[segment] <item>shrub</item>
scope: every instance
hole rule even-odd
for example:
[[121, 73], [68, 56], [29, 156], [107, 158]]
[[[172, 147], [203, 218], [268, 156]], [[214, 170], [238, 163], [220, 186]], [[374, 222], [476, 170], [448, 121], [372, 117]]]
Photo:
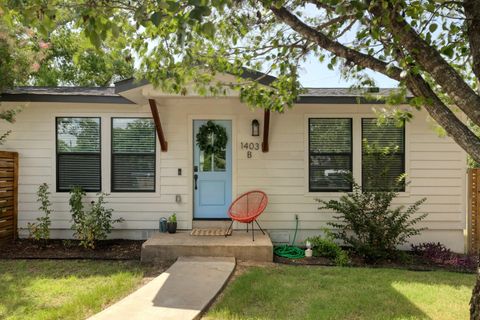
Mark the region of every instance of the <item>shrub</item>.
[[306, 241], [309, 241], [312, 245], [312, 250], [314, 256], [326, 257], [334, 261], [336, 265], [341, 266], [346, 266], [350, 264], [350, 261], [347, 252], [342, 249], [338, 244], [333, 241], [331, 233], [327, 232], [325, 237], [318, 236], [307, 238]]
[[390, 208], [392, 201], [398, 194], [396, 190], [382, 191], [363, 191], [358, 184], [352, 181], [354, 191], [341, 196], [340, 200], [332, 200], [328, 201], [317, 200], [324, 205], [319, 209], [329, 209], [341, 215], [333, 217], [339, 222], [330, 222], [329, 225], [336, 229], [334, 237], [351, 246], [354, 250], [368, 261], [392, 257], [396, 252], [396, 247], [406, 242], [409, 237], [420, 233], [424, 229], [413, 227], [420, 221], [425, 218], [426, 213], [414, 218], [411, 216], [417, 212], [420, 206], [426, 199], [424, 198], [416, 202], [405, 210], [403, 205], [394, 209]]
[[343, 250], [341, 250], [335, 258], [334, 261], [337, 266], [349, 266], [351, 262], [347, 252]]
[[86, 248], [90, 248], [94, 249], [97, 241], [106, 239], [113, 229], [113, 224], [124, 221], [122, 218], [116, 219], [112, 219], [112, 215], [113, 209], [108, 209], [104, 207], [106, 194], [100, 194], [97, 200], [91, 202], [89, 210], [84, 209], [83, 199], [86, 193], [79, 187], [74, 187], [70, 193], [71, 194], [69, 202], [70, 203], [73, 223], [72, 228], [74, 231], [74, 235], [80, 242], [80, 244]]
[[472, 271], [476, 269], [478, 264], [478, 259], [474, 256], [467, 255], [457, 254], [453, 252], [442, 244], [438, 242], [437, 243], [431, 242], [421, 243], [417, 245], [412, 245], [412, 252], [418, 256], [420, 256], [423, 258], [436, 264], [448, 265], [462, 270], [470, 270]]
[[37, 241], [42, 240], [44, 245], [50, 238], [50, 231], [51, 221], [50, 216], [53, 211], [51, 208], [52, 204], [49, 199], [50, 194], [48, 184], [44, 183], [39, 186], [37, 193], [37, 200], [40, 204], [39, 210], [43, 212], [44, 215], [36, 219], [37, 223], [28, 223], [29, 237]]
[[436, 263], [444, 263], [444, 261], [449, 260], [453, 253], [452, 253], [450, 249], [446, 248], [444, 245], [439, 242], [436, 243], [432, 242], [426, 243], [421, 243], [417, 245], [411, 245], [413, 253], [429, 260]]

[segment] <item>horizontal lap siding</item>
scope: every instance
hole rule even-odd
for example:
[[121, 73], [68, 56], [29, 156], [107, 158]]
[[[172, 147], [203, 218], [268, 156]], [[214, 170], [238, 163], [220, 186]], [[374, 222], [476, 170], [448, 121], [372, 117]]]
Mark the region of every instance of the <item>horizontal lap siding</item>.
[[[109, 206], [115, 209], [115, 216], [127, 219], [119, 227], [125, 229], [157, 229], [158, 218], [177, 211], [180, 228], [190, 228], [192, 217], [191, 170], [191, 147], [189, 121], [196, 115], [233, 117], [236, 128], [234, 182], [234, 189], [237, 194], [253, 189], [262, 189], [269, 195], [270, 203], [260, 220], [267, 229], [291, 230], [294, 226], [294, 215], [299, 214], [301, 229], [314, 231], [326, 226], [327, 222], [332, 220], [332, 213], [320, 211], [316, 198], [327, 199], [338, 198], [338, 194], [308, 194], [306, 186], [308, 170], [305, 148], [307, 114], [317, 118], [327, 114], [343, 117], [361, 114], [372, 116], [369, 105], [299, 105], [283, 114], [272, 113], [270, 124], [270, 152], [253, 151], [251, 159], [240, 147], [241, 142], [261, 143], [261, 137], [251, 137], [251, 121], [258, 118], [263, 131], [263, 114], [260, 110], [252, 111], [235, 99], [207, 99], [185, 98], [181, 99], [159, 99], [157, 103], [166, 138], [169, 144], [168, 152], [161, 152], [157, 141], [157, 193], [113, 193], [108, 198]], [[19, 204], [19, 226], [24, 227], [38, 216], [38, 205], [35, 194], [39, 185], [44, 182], [50, 183], [55, 212], [52, 216], [53, 228], [70, 228], [68, 194], [55, 192], [55, 133], [54, 116], [102, 116], [102, 185], [107, 193], [110, 189], [110, 117], [150, 117], [149, 106], [130, 106], [70, 104], [66, 107], [59, 103], [29, 103], [18, 116], [16, 124], [7, 126], [14, 131], [3, 149], [18, 151], [20, 155]], [[448, 230], [461, 234], [465, 226], [465, 153], [449, 138], [439, 138], [426, 120], [425, 113], [417, 113], [406, 129], [406, 163], [410, 184], [394, 203], [407, 205], [426, 196], [427, 200], [420, 211], [430, 213], [422, 225], [432, 230]], [[354, 147], [359, 140], [360, 126], [354, 124]], [[179, 193], [182, 197], [182, 204], [177, 204], [174, 197]], [[183, 171], [182, 177], [176, 174], [179, 168]], [[354, 154], [354, 162], [360, 161]]]
[[[110, 193], [110, 117], [151, 117], [149, 109], [145, 106], [86, 105], [82, 104], [70, 105], [67, 109], [64, 104], [54, 103], [28, 103], [18, 116], [15, 125], [11, 126], [12, 134], [9, 138], [5, 149], [17, 150], [20, 154], [20, 170], [19, 189], [20, 207], [19, 228], [26, 227], [28, 222], [34, 221], [39, 215], [36, 192], [40, 183], [47, 182], [51, 186], [53, 207], [55, 211], [52, 215], [52, 229], [69, 229], [71, 216], [68, 203], [69, 194], [55, 192], [55, 134], [54, 117], [59, 116], [102, 116], [102, 179], [103, 191]], [[185, 145], [187, 126], [186, 120], [164, 125], [167, 137], [171, 136], [168, 153], [161, 153], [157, 141], [157, 193], [112, 193], [107, 198], [108, 206], [114, 209], [114, 217], [122, 217], [127, 220], [116, 227], [126, 229], [153, 229], [158, 228], [158, 219], [163, 216], [167, 216], [175, 211], [178, 215], [180, 228], [189, 228], [191, 224], [188, 190], [186, 176], [177, 177], [177, 169], [181, 168], [185, 172], [188, 166], [188, 149]], [[183, 203], [179, 205], [175, 203], [175, 194], [180, 194], [183, 199]], [[92, 199], [97, 196], [93, 193], [88, 193], [87, 198]]]
[[[334, 213], [319, 211], [320, 204], [315, 199], [338, 199], [338, 194], [308, 194], [306, 186], [308, 170], [305, 150], [306, 129], [306, 115], [313, 117], [322, 117], [322, 107], [302, 106], [287, 112], [283, 115], [273, 114], [271, 120], [270, 143], [270, 152], [265, 154], [255, 154], [253, 159], [247, 159], [245, 155], [240, 154], [238, 158], [238, 191], [242, 192], [255, 188], [260, 188], [266, 191], [270, 199], [266, 212], [260, 217], [263, 224], [267, 229], [292, 230], [295, 225], [295, 215], [298, 214], [300, 220], [299, 229], [317, 231], [332, 221]], [[418, 214], [428, 213], [427, 217], [418, 225], [429, 229], [423, 233], [435, 234], [434, 230], [455, 232], [456, 243], [446, 243], [456, 250], [463, 250], [463, 230], [465, 226], [465, 184], [466, 154], [449, 138], [439, 138], [426, 120], [426, 114], [419, 113], [408, 126], [406, 134], [406, 166], [410, 183], [406, 192], [401, 194], [395, 201], [396, 205], [409, 205], [423, 197], [427, 197]], [[356, 107], [346, 107], [340, 115], [339, 106], [337, 110], [325, 110], [325, 114], [348, 117], [360, 110]], [[354, 138], [360, 134], [360, 125], [354, 131]], [[418, 239], [431, 240], [428, 236]], [[355, 154], [353, 162], [359, 161]], [[440, 237], [436, 241], [443, 241]]]

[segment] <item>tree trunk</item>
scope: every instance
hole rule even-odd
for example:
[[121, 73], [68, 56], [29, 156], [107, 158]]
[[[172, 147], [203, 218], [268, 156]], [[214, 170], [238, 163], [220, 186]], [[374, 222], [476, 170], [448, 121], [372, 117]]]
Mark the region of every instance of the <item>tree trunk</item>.
[[476, 284], [473, 290], [472, 295], [470, 302], [470, 319], [473, 320], [480, 320], [480, 276], [477, 275], [477, 279]]

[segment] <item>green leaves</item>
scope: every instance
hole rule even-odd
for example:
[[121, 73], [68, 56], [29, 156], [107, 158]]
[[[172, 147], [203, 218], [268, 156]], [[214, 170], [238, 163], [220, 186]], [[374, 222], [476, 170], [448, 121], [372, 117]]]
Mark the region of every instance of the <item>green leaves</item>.
[[450, 58], [452, 58], [454, 54], [454, 46], [452, 45], [448, 45], [442, 48], [441, 48], [440, 52]]
[[[341, 70], [343, 76], [359, 86], [371, 86], [373, 80], [364, 72], [365, 66], [360, 66], [322, 50], [322, 45], [296, 32], [274, 16], [269, 8], [285, 6], [299, 17], [303, 23], [314, 28], [323, 24], [322, 32], [333, 40], [338, 41], [350, 50], [364, 54], [386, 63], [389, 69], [402, 68], [402, 76], [426, 74], [407, 51], [399, 57], [398, 49], [403, 47], [391, 33], [391, 16], [387, 14], [377, 18], [371, 11], [375, 5], [384, 10], [397, 9], [400, 19], [408, 22], [421, 37], [440, 52], [473, 86], [477, 80], [470, 74], [469, 59], [470, 52], [461, 15], [453, 5], [435, 1], [393, 1], [383, 0], [371, 2], [360, 1], [322, 0], [318, 6], [299, 1], [270, 0], [266, 1], [199, 0], [89, 1], [61, 0], [35, 1], [0, 2], [1, 20], [6, 29], [28, 25], [34, 33], [54, 46], [35, 75], [29, 70], [20, 77], [24, 82], [32, 79], [35, 84], [64, 84], [105, 85], [114, 80], [131, 76], [133, 72], [133, 57], [136, 57], [137, 77], [145, 78], [164, 91], [187, 95], [189, 87], [204, 95], [226, 94], [231, 89], [240, 90], [242, 100], [252, 106], [282, 110], [294, 104], [302, 88], [298, 80], [300, 67], [306, 59], [313, 56], [325, 63], [329, 69]], [[243, 67], [264, 71], [279, 78], [268, 86], [256, 84], [254, 79], [243, 79]], [[10, 66], [18, 64], [19, 59], [6, 57], [3, 61]], [[234, 76], [223, 82], [216, 80], [218, 74], [229, 74]], [[10, 87], [14, 82], [5, 71], [5, 80]], [[76, 35], [63, 33], [62, 28], [68, 29]], [[25, 57], [25, 66], [32, 61]], [[2, 59], [2, 45], [0, 40], [0, 56]], [[25, 33], [25, 28], [15, 33]], [[0, 64], [0, 76], [4, 67]], [[16, 46], [10, 45], [9, 50]]]
[[204, 23], [201, 27], [201, 29], [204, 35], [209, 39], [213, 39], [215, 35], [215, 27], [214, 23], [209, 21], [209, 22]]
[[159, 12], [155, 12], [151, 15], [150, 19], [153, 24], [158, 27], [160, 25], [161, 19], [161, 13]]
[[[209, 16], [212, 12], [210, 7], [209, 6], [199, 5], [198, 6], [194, 6], [194, 8], [190, 11], [189, 16], [191, 19], [196, 20], [200, 22], [202, 21], [204, 17]], [[200, 1], [190, 0], [192, 1], [188, 1], [192, 4], [192, 2], [195, 3]]]
[[415, 226], [428, 215], [422, 214], [415, 215], [427, 198], [420, 199], [407, 207], [401, 206], [392, 208], [392, 203], [399, 194], [395, 188], [379, 191], [362, 190], [362, 187], [353, 181], [353, 191], [342, 195], [339, 200], [316, 200], [322, 204], [321, 209], [328, 209], [336, 213], [336, 221], [327, 223], [336, 230], [334, 237], [351, 246], [354, 251], [371, 261], [390, 258], [396, 254], [398, 246], [405, 243], [412, 236], [417, 235], [425, 229]]
[[97, 201], [92, 201], [88, 210], [84, 209], [83, 201], [86, 194], [80, 187], [74, 187], [70, 193], [70, 198], [69, 202], [72, 214], [72, 229], [74, 232], [74, 236], [80, 241], [80, 245], [86, 248], [94, 249], [97, 241], [106, 239], [113, 229], [113, 224], [124, 221], [124, 218], [114, 219], [112, 217], [113, 209], [105, 208], [105, 193], [100, 194]]

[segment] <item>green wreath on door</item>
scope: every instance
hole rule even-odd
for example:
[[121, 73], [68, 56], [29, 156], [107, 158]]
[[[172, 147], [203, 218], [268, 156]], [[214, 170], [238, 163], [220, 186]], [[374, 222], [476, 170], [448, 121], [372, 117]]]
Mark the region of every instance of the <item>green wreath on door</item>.
[[[196, 136], [196, 142], [199, 149], [207, 154], [218, 154], [224, 150], [227, 146], [228, 138], [226, 129], [222, 126], [214, 123], [214, 122], [209, 120], [207, 123], [201, 126]], [[214, 136], [212, 144], [212, 134]]]

